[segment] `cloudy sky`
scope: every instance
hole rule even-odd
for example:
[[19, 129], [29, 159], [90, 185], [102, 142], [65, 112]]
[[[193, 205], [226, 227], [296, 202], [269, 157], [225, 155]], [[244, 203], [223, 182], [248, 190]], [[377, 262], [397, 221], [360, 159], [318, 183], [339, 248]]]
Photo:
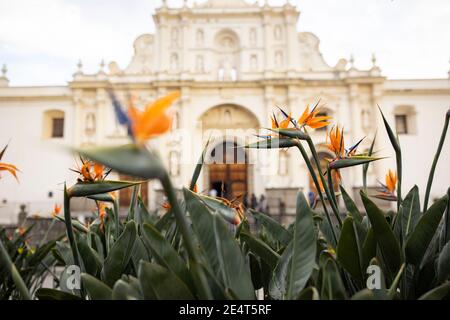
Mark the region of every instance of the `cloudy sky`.
[[[43, 85], [64, 84], [69, 81], [76, 68], [77, 61], [81, 58], [86, 72], [96, 72], [102, 58], [107, 61], [116, 60], [122, 68], [127, 65], [133, 53], [132, 44], [137, 35], [155, 30], [151, 17], [155, 7], [160, 6], [161, 0], [0, 0], [0, 64], [7, 64], [11, 85]], [[291, 0], [300, 10], [302, 14], [298, 26], [298, 30], [314, 32], [321, 40], [321, 49], [329, 64], [334, 65], [339, 58], [354, 55], [356, 66], [363, 68], [371, 65], [371, 55], [375, 52], [384, 74], [391, 78], [445, 78], [450, 68], [450, 0]], [[167, 0], [170, 6], [181, 6], [182, 0]], [[286, 2], [279, 0], [269, 0], [272, 5]]]

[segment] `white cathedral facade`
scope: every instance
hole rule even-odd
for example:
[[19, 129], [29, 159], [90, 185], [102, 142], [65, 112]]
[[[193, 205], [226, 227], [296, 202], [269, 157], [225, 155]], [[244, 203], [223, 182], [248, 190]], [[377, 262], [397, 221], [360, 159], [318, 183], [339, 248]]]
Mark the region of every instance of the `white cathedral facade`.
[[[178, 188], [188, 185], [196, 162], [208, 137], [214, 132], [214, 146], [227, 144], [246, 154], [243, 162], [235, 165], [206, 165], [198, 184], [199, 190], [206, 192], [223, 184], [229, 194], [266, 195], [271, 213], [277, 211], [280, 201], [284, 202], [288, 213], [294, 210], [296, 193], [300, 188], [306, 193], [312, 189], [306, 166], [297, 150], [243, 151], [232, 146], [256, 140], [251, 134], [260, 128], [269, 128], [271, 113], [279, 114], [277, 105], [299, 118], [307, 104], [313, 105], [320, 99], [324, 106], [322, 112], [333, 117], [335, 122], [345, 127], [345, 138], [350, 144], [366, 136], [361, 149], [367, 149], [374, 135], [378, 131], [376, 147], [379, 156], [389, 157], [370, 166], [367, 182], [374, 188], [390, 167], [395, 170], [395, 158], [377, 108], [379, 104], [392, 126], [396, 128], [403, 150], [404, 194], [415, 184], [419, 184], [423, 196], [430, 166], [438, 143], [446, 112], [450, 106], [450, 78], [430, 79], [392, 80], [384, 77], [374, 58], [372, 69], [359, 70], [352, 60], [342, 59], [329, 64], [320, 53], [319, 40], [314, 34], [297, 30], [299, 11], [289, 3], [281, 6], [258, 5], [241, 0], [210, 0], [190, 7], [169, 8], [165, 2], [154, 14], [155, 33], [140, 35], [134, 43], [134, 54], [128, 66], [121, 68], [114, 62], [101, 66], [97, 74], [85, 74], [80, 63], [72, 81], [64, 86], [32, 87], [9, 87], [5, 68], [0, 79], [0, 147], [11, 141], [3, 161], [18, 165], [20, 184], [5, 174], [0, 181], [0, 223], [13, 223], [21, 205], [25, 205], [29, 214], [49, 215], [55, 203], [62, 203], [63, 182], [74, 183], [76, 178], [68, 169], [74, 167], [75, 159], [69, 148], [90, 145], [115, 145], [127, 143], [126, 132], [118, 126], [107, 90], [112, 87], [120, 100], [126, 105], [129, 95], [135, 97], [135, 105], [140, 107], [169, 92], [179, 90], [182, 98], [174, 104], [175, 118], [173, 132], [150, 143], [157, 148]], [[432, 191], [432, 199], [443, 195], [450, 184], [450, 147], [448, 141], [443, 150]], [[343, 182], [347, 190], [357, 195], [362, 183], [362, 169], [358, 167], [342, 170]], [[149, 182], [143, 188], [148, 205], [155, 210], [163, 201], [162, 191], [157, 183]], [[324, 129], [311, 132], [321, 156], [327, 157]], [[93, 205], [81, 201], [74, 207], [81, 213], [91, 210]], [[129, 194], [120, 192], [121, 202], [125, 207]]]

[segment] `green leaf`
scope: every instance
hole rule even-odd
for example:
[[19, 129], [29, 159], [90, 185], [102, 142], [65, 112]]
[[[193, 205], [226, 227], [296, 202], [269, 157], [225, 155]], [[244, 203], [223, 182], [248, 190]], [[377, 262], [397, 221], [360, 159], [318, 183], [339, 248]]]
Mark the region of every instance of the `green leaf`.
[[363, 289], [355, 294], [351, 299], [352, 300], [389, 300], [386, 289], [377, 289], [371, 290], [367, 289]]
[[362, 222], [362, 216], [353, 200], [351, 198], [346, 191], [342, 185], [341, 184], [340, 188], [347, 211], [348, 211], [355, 221]]
[[401, 225], [402, 223], [402, 232], [403, 240], [406, 241], [411, 232], [414, 230], [420, 218], [421, 214], [420, 207], [419, 194], [419, 190], [417, 186], [414, 186], [404, 199], [402, 202], [401, 207], [402, 212], [401, 216], [402, 220]]
[[343, 283], [338, 269], [335, 263], [332, 259], [328, 258], [325, 263], [323, 267], [322, 274], [322, 284], [321, 295], [322, 299], [329, 300], [342, 300], [346, 299], [346, 293], [345, 288]]
[[398, 271], [403, 261], [403, 253], [400, 247], [400, 245], [393, 232], [382, 211], [369, 199], [365, 193], [361, 191], [361, 197], [374, 232], [375, 238], [381, 251], [383, 259], [387, 265], [389, 273], [392, 279]]
[[210, 139], [209, 138], [204, 148], [196, 166], [192, 177], [189, 189], [193, 191], [200, 175], [201, 171], [203, 167], [207, 151], [210, 143]]
[[448, 196], [446, 195], [440, 199], [435, 203], [422, 215], [407, 241], [405, 247], [406, 261], [417, 266], [420, 264], [427, 249], [438, 227], [447, 206]]
[[252, 210], [250, 210], [251, 213], [255, 218], [266, 230], [273, 238], [280, 242], [283, 246], [287, 246], [289, 244], [293, 237], [292, 233], [288, 231], [280, 224], [268, 215]]
[[139, 264], [141, 260], [148, 261], [150, 260], [150, 256], [145, 246], [141, 237], [137, 236], [134, 245], [132, 252], [131, 259], [133, 263], [135, 270], [138, 270]]
[[368, 231], [363, 244], [362, 255], [363, 259], [362, 260], [362, 270], [366, 270], [369, 265], [372, 258], [376, 257], [377, 249], [377, 244], [373, 228], [370, 228]]
[[104, 262], [102, 273], [102, 279], [107, 285], [112, 286], [121, 276], [125, 270], [130, 260], [136, 236], [136, 227], [134, 221], [131, 221], [127, 223], [123, 232], [114, 244]]
[[99, 201], [103, 202], [114, 203], [115, 199], [110, 193], [101, 193], [103, 194], [98, 194], [89, 196], [86, 198], [88, 198], [95, 201]]
[[394, 299], [397, 293], [397, 289], [402, 276], [405, 269], [406, 264], [402, 264], [402, 265], [399, 271], [393, 281], [388, 291], [388, 295], [389, 299]]
[[337, 258], [340, 263], [351, 276], [361, 284], [362, 284], [364, 280], [364, 276], [362, 268], [362, 251], [360, 247], [353, 221], [353, 217], [347, 217], [344, 221], [337, 247]]
[[297, 197], [296, 216], [293, 243], [293, 254], [291, 260], [291, 264], [288, 283], [287, 299], [294, 299], [298, 296], [310, 277], [315, 264], [316, 248], [316, 238], [312, 212], [305, 197], [300, 191]]
[[314, 287], [307, 287], [301, 291], [297, 298], [297, 300], [318, 300], [320, 299], [318, 290]]
[[71, 197], [85, 197], [97, 195], [115, 191], [133, 186], [143, 182], [136, 182], [114, 181], [108, 181], [104, 181], [92, 182], [79, 182], [74, 185], [68, 189], [68, 195]]
[[293, 254], [293, 241], [286, 247], [286, 248], [283, 252], [275, 269], [273, 273], [273, 276], [269, 284], [269, 293], [272, 299], [280, 300], [284, 299], [287, 291], [288, 283], [288, 274], [290, 266], [291, 259]]
[[333, 161], [329, 164], [330, 169], [336, 170], [354, 166], [367, 164], [371, 162], [379, 160], [384, 159], [384, 158], [364, 156], [353, 156], [350, 158], [345, 158]]
[[77, 150], [81, 155], [123, 174], [145, 179], [159, 178], [163, 177], [164, 171], [164, 166], [156, 155], [152, 153], [143, 146], [138, 146], [134, 144], [127, 145], [116, 147], [99, 147]]
[[397, 138], [385, 117], [380, 107], [378, 106], [380, 113], [381, 113], [386, 130], [387, 133], [392, 146], [396, 154], [397, 178], [398, 176], [397, 187], [397, 195], [398, 209], [399, 209], [402, 199], [401, 193], [402, 177], [402, 155], [400, 146], [399, 142]]
[[281, 136], [289, 137], [290, 138], [294, 138], [302, 140], [307, 140], [309, 136], [308, 134], [303, 131], [300, 130], [295, 128], [282, 129], [276, 128], [267, 128], [267, 130], [269, 130], [278, 134]]
[[111, 300], [112, 298], [112, 292], [111, 288], [96, 278], [88, 274], [81, 274], [81, 278], [83, 286], [86, 290], [91, 300]]
[[276, 266], [280, 257], [279, 254], [274, 251], [265, 243], [259, 239], [255, 237], [249, 233], [245, 232], [240, 232], [240, 239], [244, 241], [248, 245], [252, 252], [253, 252], [264, 261], [266, 262], [269, 267], [273, 270]]
[[246, 265], [244, 257], [237, 243], [220, 216], [214, 214], [213, 219], [213, 225], [216, 245], [222, 280], [226, 288], [232, 291], [238, 299], [251, 300], [255, 299], [255, 294], [248, 265]]
[[80, 239], [76, 242], [78, 243], [78, 248], [80, 253], [80, 257], [83, 262], [84, 267], [86, 272], [92, 276], [96, 276], [101, 269], [102, 267], [102, 263], [96, 252], [88, 245], [84, 239]]
[[439, 255], [437, 266], [438, 282], [442, 282], [449, 278], [450, 276], [450, 242], [448, 242], [443, 248]]
[[214, 231], [213, 215], [206, 206], [200, 199], [197, 194], [185, 188], [183, 189], [186, 206], [189, 212], [192, 222], [193, 228], [199, 240], [199, 244], [207, 258], [207, 262], [210, 268], [215, 274], [219, 274], [220, 265], [219, 260]]
[[442, 300], [448, 296], [450, 291], [450, 281], [448, 281], [443, 284], [433, 289], [421, 296], [418, 300]]
[[142, 231], [143, 238], [144, 242], [150, 250], [154, 259], [156, 260], [156, 262], [168, 269], [175, 274], [191, 288], [194, 287], [189, 271], [186, 266], [186, 263], [171, 245], [159, 232], [155, 227], [149, 224], [144, 224]]
[[53, 289], [45, 288], [39, 288], [36, 293], [36, 297], [40, 300], [56, 300], [61, 301], [78, 300], [82, 300], [81, 298], [75, 295], [66, 292]]
[[270, 149], [287, 148], [296, 146], [298, 142], [293, 139], [289, 138], [274, 138], [270, 139], [267, 139], [263, 140], [244, 146], [244, 148], [253, 149]]
[[232, 224], [236, 224], [237, 222], [237, 213], [235, 209], [231, 208], [228, 206], [222, 201], [218, 199], [211, 197], [203, 195], [197, 195], [197, 199], [200, 199], [212, 212], [217, 213], [223, 217], [226, 221]]
[[[367, 186], [367, 174], [369, 166], [369, 163], [363, 165], [363, 188], [366, 192]], [[370, 147], [367, 154], [368, 156], [372, 156], [374, 148], [377, 135], [377, 133], [375, 133], [375, 135], [373, 139]]]
[[142, 291], [145, 299], [172, 300], [190, 300], [194, 299], [193, 295], [188, 288], [185, 283], [172, 272], [162, 266], [152, 263], [141, 261], [138, 275]]
[[143, 297], [141, 291], [139, 280], [133, 277], [129, 276], [122, 276], [122, 278], [116, 282], [113, 288], [112, 299], [115, 300], [142, 300]]

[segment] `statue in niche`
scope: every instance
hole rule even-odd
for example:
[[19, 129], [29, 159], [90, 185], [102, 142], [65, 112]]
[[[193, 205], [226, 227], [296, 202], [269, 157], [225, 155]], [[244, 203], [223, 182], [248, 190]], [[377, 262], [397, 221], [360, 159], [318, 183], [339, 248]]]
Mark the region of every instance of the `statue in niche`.
[[203, 73], [204, 71], [204, 60], [202, 55], [198, 55], [196, 61], [196, 71], [200, 73]]
[[257, 40], [256, 28], [255, 30], [253, 27], [250, 31], [250, 35], [249, 39], [250, 41], [250, 46], [256, 46]]
[[178, 28], [173, 28], [172, 31], [171, 35], [172, 45], [174, 46], [178, 46], [179, 42], [179, 33]]
[[283, 65], [283, 52], [279, 51], [277, 51], [275, 55], [275, 66], [278, 67], [282, 67]]
[[171, 55], [171, 59], [170, 64], [171, 70], [175, 71], [179, 69], [179, 62], [178, 55], [175, 53], [174, 53]]
[[363, 110], [362, 111], [361, 118], [362, 125], [364, 129], [369, 129], [371, 126], [370, 111], [366, 109], [365, 109]]
[[86, 136], [90, 136], [89, 137], [94, 135], [96, 131], [96, 118], [94, 113], [92, 112], [90, 112], [86, 114], [85, 123], [85, 132]]
[[224, 116], [224, 123], [227, 123], [228, 124], [232, 122], [232, 118], [231, 111], [227, 109], [226, 111], [225, 109]]
[[275, 40], [281, 40], [282, 35], [282, 31], [281, 26], [277, 25], [274, 30], [274, 36]]
[[198, 47], [199, 47], [203, 46], [204, 42], [204, 34], [203, 30], [199, 29], [197, 32], [196, 37], [196, 43]]
[[252, 55], [250, 59], [250, 67], [252, 71], [253, 71], [257, 70], [258, 66], [257, 55]]

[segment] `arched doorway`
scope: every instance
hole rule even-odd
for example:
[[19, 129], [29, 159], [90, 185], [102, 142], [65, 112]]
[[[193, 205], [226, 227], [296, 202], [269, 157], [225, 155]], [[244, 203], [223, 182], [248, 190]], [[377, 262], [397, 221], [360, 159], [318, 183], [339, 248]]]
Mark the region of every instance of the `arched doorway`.
[[223, 104], [212, 108], [205, 112], [200, 118], [202, 131], [202, 136], [212, 137], [211, 143], [203, 175], [203, 187], [205, 191], [215, 193], [219, 196], [223, 196], [230, 199], [240, 196], [245, 196], [254, 192], [254, 167], [249, 158], [249, 154], [247, 150], [241, 147], [249, 137], [252, 137], [260, 126], [258, 120], [254, 114], [244, 107], [233, 104]]
[[211, 160], [209, 167], [209, 188], [210, 192], [224, 198], [231, 199], [241, 198], [247, 196], [248, 190], [248, 161], [247, 154], [243, 148], [239, 148], [237, 141], [226, 141], [218, 144], [213, 148], [210, 154]]

